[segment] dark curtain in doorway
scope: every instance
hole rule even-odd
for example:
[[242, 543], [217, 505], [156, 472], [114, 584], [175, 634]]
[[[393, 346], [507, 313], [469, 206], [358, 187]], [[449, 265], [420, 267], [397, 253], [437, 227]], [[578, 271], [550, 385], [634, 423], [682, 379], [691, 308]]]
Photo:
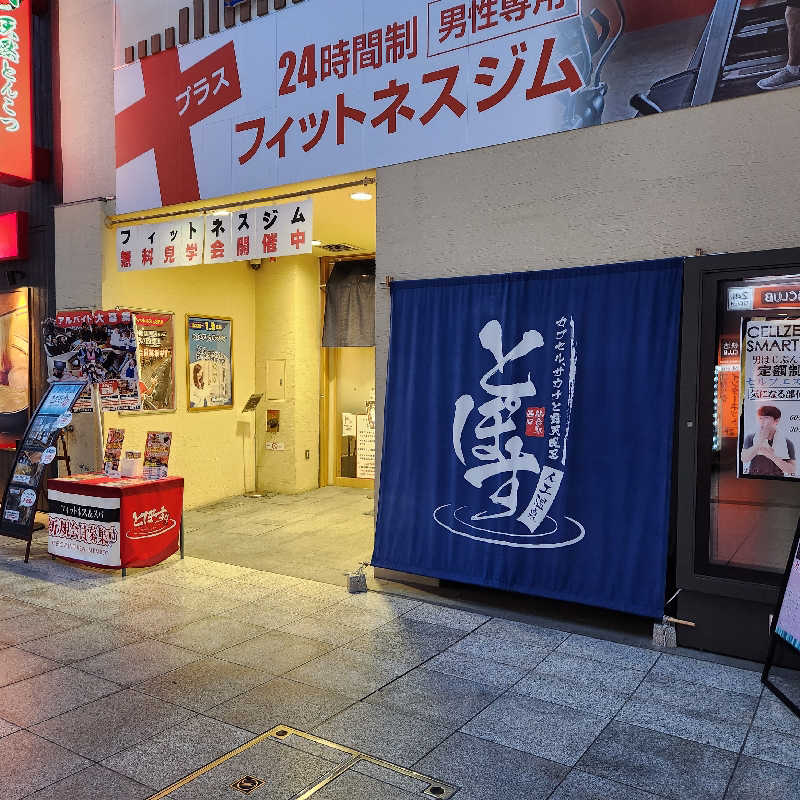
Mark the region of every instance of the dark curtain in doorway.
[[326, 303], [323, 336], [322, 347], [375, 347], [375, 260], [359, 260], [336, 263], [326, 286]]

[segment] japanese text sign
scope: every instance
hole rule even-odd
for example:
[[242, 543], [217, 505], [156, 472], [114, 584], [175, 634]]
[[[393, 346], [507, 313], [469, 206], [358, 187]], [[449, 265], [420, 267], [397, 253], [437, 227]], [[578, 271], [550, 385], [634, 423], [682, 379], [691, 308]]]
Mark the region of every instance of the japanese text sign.
[[118, 212], [126, 212], [235, 193], [506, 142], [581, 126], [587, 79], [586, 38], [578, 0], [412, 0], [401, 5], [347, 0], [337, 5], [336, 14], [321, 14], [313, 4], [301, 4], [279, 19], [274, 14], [210, 38], [167, 51], [115, 71]]
[[122, 225], [116, 229], [117, 249], [117, 266], [119, 271], [126, 272], [141, 270], [187, 266], [201, 264], [203, 259], [204, 218], [200, 217], [183, 218], [161, 223], [128, 226]]
[[210, 214], [205, 217], [205, 246], [203, 260], [207, 264], [276, 257], [312, 252], [312, 200], [307, 200], [300, 204], [288, 204], [248, 209], [220, 214]]
[[0, 0], [0, 182], [15, 185], [31, 183], [34, 179], [33, 148], [32, 27], [31, 0]]

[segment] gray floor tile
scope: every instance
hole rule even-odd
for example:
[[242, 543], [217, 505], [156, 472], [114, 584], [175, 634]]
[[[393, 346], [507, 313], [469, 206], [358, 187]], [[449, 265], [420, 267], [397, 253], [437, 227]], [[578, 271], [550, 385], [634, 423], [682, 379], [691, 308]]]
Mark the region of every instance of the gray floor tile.
[[427, 652], [440, 652], [466, 636], [466, 632], [447, 626], [428, 623], [404, 617], [400, 617], [389, 621], [381, 627], [363, 634], [356, 642], [364, 643], [367, 647], [371, 645], [377, 650], [392, 648], [416, 647]]
[[169, 729], [146, 741], [104, 760], [104, 766], [156, 790], [169, 786], [182, 777], [235, 749], [253, 738], [251, 733], [203, 716], [197, 716], [184, 723]]
[[71, 774], [90, 766], [89, 762], [79, 756], [26, 731], [19, 731], [0, 739], [0, 784], [3, 800], [18, 800]]
[[[431, 785], [432, 781], [423, 781], [412, 777], [406, 776], [399, 772], [367, 761], [359, 761], [352, 767], [352, 771], [368, 777], [383, 784], [388, 784], [416, 797], [425, 792]], [[441, 776], [430, 776], [434, 781], [441, 780]]]
[[295, 635], [326, 642], [337, 646], [345, 644], [364, 635], [362, 630], [341, 625], [332, 626], [329, 621], [317, 619], [313, 617], [307, 617], [280, 628], [281, 631]]
[[782, 702], [769, 690], [765, 690], [762, 695], [753, 722], [754, 726], [765, 729], [790, 734], [800, 738], [800, 719]]
[[648, 677], [617, 717], [620, 721], [738, 753], [743, 744], [758, 701], [753, 696], [724, 691], [701, 685]]
[[144, 636], [133, 631], [101, 622], [94, 622], [86, 625], [55, 633], [24, 643], [21, 647], [27, 651], [67, 664], [89, 658], [102, 652], [106, 652], [143, 639]]
[[536, 673], [558, 676], [578, 683], [624, 694], [635, 691], [646, 675], [646, 670], [620, 666], [613, 663], [568, 654], [559, 649], [551, 654], [535, 668]]
[[732, 753], [642, 728], [613, 722], [605, 730], [577, 764], [584, 771], [637, 788], [678, 800], [721, 800], [736, 763], [736, 756]]
[[659, 652], [603, 640], [576, 634], [572, 634], [559, 648], [559, 652], [607, 663], [620, 667], [648, 671], [659, 658]]
[[27, 604], [10, 599], [4, 598], [0, 598], [0, 619], [6, 619], [21, 615], [26, 613], [30, 613], [36, 610]]
[[367, 702], [393, 707], [406, 712], [458, 727], [465, 724], [493, 701], [502, 690], [438, 672], [421, 668], [407, 673], [367, 698]]
[[22, 727], [26, 727], [64, 713], [86, 703], [112, 693], [119, 689], [118, 685], [73, 669], [69, 667], [64, 667], [0, 688], [0, 717]]
[[214, 658], [207, 658], [186, 665], [137, 685], [137, 690], [196, 711], [203, 711], [232, 698], [258, 685], [271, 680], [274, 676], [264, 671]]
[[609, 720], [621, 709], [630, 695], [612, 691], [590, 683], [585, 683], [566, 677], [542, 673], [533, 670], [511, 689], [512, 693], [525, 695], [596, 715]]
[[19, 726], [13, 724], [5, 720], [0, 719], [0, 738], [8, 735], [18, 730], [19, 730]]
[[456, 796], [462, 800], [481, 800], [501, 797], [505, 800], [543, 800], [548, 797], [567, 772], [566, 767], [523, 752], [457, 732], [414, 766], [415, 770], [453, 785], [461, 787]]
[[277, 631], [270, 631], [236, 646], [224, 649], [215, 654], [218, 658], [270, 672], [274, 675], [279, 675], [308, 662], [332, 650], [333, 645], [316, 640], [308, 639]]
[[146, 640], [141, 642], [130, 644], [76, 663], [74, 667], [88, 673], [102, 677], [127, 686], [138, 683], [200, 659], [200, 654], [158, 641]]
[[406, 671], [405, 666], [394, 661], [376, 658], [361, 652], [340, 648], [311, 661], [287, 673], [284, 677], [341, 694], [350, 697], [355, 700], [363, 698], [390, 682]]
[[191, 712], [167, 702], [130, 690], [125, 690], [84, 705], [60, 716], [31, 727], [32, 732], [95, 761], [108, 757], [183, 721], [192, 716]]
[[406, 715], [394, 709], [362, 702], [354, 705], [316, 728], [311, 732], [321, 737], [399, 765], [409, 767], [447, 738], [454, 730], [454, 726], [435, 722], [428, 722], [419, 718]]
[[573, 770], [564, 780], [548, 800], [658, 800], [658, 796], [635, 788], [630, 787], [577, 770]]
[[336, 779], [314, 795], [314, 800], [378, 800], [411, 800], [419, 797], [419, 793], [411, 794], [397, 787], [380, 782], [372, 778], [357, 772], [349, 771]]
[[606, 721], [601, 717], [519, 694], [505, 694], [497, 700], [463, 728], [462, 732], [568, 766], [573, 766], [604, 728]]
[[752, 727], [748, 735], [743, 750], [743, 754], [759, 759], [794, 768], [800, 766], [800, 738], [786, 734]]
[[108, 618], [109, 623], [132, 629], [150, 636], [157, 636], [173, 628], [182, 626], [211, 615], [214, 612], [203, 608], [180, 608], [176, 606], [164, 603], [141, 603], [122, 613]]
[[465, 632], [470, 632], [489, 621], [490, 617], [458, 609], [434, 605], [427, 603], [422, 603], [406, 613], [403, 618], [417, 620], [426, 623], [447, 626]]
[[18, 644], [56, 632], [84, 625], [86, 621], [80, 618], [47, 609], [43, 609], [5, 619], [0, 621], [0, 642], [11, 644]]
[[483, 633], [482, 627], [454, 644], [448, 651], [473, 658], [492, 660], [526, 670], [532, 669], [545, 658], [551, 650], [534, 642], [530, 643], [502, 641], [492, 636]]
[[209, 617], [169, 631], [159, 637], [159, 640], [187, 649], [209, 654], [241, 643], [266, 633], [266, 629], [240, 622], [233, 613], [232, 615]]
[[303, 619], [308, 616], [304, 611], [296, 610], [286, 606], [269, 605], [257, 602], [238, 606], [228, 612], [242, 623], [256, 626], [269, 630], [276, 630]]
[[563, 631], [504, 619], [492, 618], [480, 628], [480, 633], [498, 640], [513, 643], [519, 643], [537, 647], [548, 651], [552, 651], [567, 639], [569, 634]]
[[30, 796], [25, 800], [111, 800], [145, 800], [153, 794], [152, 789], [128, 779], [118, 774], [99, 766], [92, 766], [52, 785]]
[[226, 581], [224, 577], [217, 575], [206, 574], [190, 570], [171, 567], [148, 575], [146, 580], [150, 584], [159, 583], [197, 590], [202, 590], [224, 586]]
[[800, 795], [800, 769], [795, 769], [743, 756], [739, 761], [724, 800], [794, 800]]
[[426, 663], [425, 668], [492, 686], [505, 689], [516, 683], [526, 674], [527, 670], [490, 660], [475, 657], [458, 653], [452, 650], [437, 655]]
[[388, 620], [386, 615], [355, 607], [338, 604], [313, 615], [311, 618], [332, 626], [341, 625], [365, 631], [373, 630], [386, 624]]
[[30, 653], [16, 647], [10, 647], [2, 650], [0, 654], [0, 687], [61, 667], [60, 663]]
[[299, 730], [308, 731], [351, 705], [352, 699], [335, 693], [280, 678], [276, 678], [243, 693], [204, 712], [208, 716], [256, 733], [262, 733], [278, 725], [285, 725]]
[[266, 800], [288, 800], [298, 794], [309, 785], [318, 781], [330, 771], [333, 765], [314, 756], [284, 745], [274, 740], [267, 740], [251, 746], [241, 753], [171, 794], [170, 800], [228, 800], [239, 796], [230, 785], [248, 774], [264, 780], [265, 786], [253, 793], [254, 798], [260, 796]]
[[665, 653], [654, 666], [651, 676], [695, 683], [710, 687], [760, 697], [762, 690], [761, 677], [759, 673], [728, 666]]

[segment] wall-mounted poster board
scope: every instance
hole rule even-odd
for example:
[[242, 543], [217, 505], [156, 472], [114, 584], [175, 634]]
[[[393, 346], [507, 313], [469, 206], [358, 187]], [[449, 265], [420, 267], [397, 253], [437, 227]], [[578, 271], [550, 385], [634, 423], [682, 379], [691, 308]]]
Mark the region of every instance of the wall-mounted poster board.
[[134, 328], [138, 346], [140, 391], [141, 389], [142, 411], [168, 411], [175, 410], [174, 339], [174, 319], [172, 314], [141, 312], [136, 312], [134, 316]]
[[800, 654], [800, 521], [799, 519], [785, 574], [777, 611], [773, 620], [770, 646], [762, 677], [763, 683], [797, 715], [800, 716], [800, 708], [770, 677], [779, 641]]
[[28, 422], [29, 406], [29, 372], [30, 338], [29, 303], [28, 288], [0, 294], [0, 445], [11, 450], [24, 431]]
[[187, 315], [187, 407], [192, 411], [233, 408], [232, 320], [228, 318], [216, 318], [201, 316]]
[[29, 558], [30, 548], [39, 488], [47, 465], [53, 462], [56, 456], [56, 439], [61, 429], [71, 421], [74, 403], [88, 383], [83, 380], [58, 382], [50, 385], [29, 424], [17, 453], [10, 480], [5, 490], [0, 515], [0, 535], [22, 540], [27, 542], [25, 561]]

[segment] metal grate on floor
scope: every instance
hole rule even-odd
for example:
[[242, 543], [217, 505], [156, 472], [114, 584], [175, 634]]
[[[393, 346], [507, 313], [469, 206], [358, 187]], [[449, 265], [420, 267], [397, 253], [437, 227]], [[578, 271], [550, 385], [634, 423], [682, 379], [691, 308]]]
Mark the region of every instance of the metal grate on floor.
[[[307, 800], [348, 772], [361, 765], [368, 765], [379, 770], [386, 770], [415, 785], [421, 796], [448, 800], [456, 794], [458, 788], [431, 777], [328, 740], [285, 726], [278, 726], [244, 744], [153, 795], [147, 800], [161, 800], [168, 798], [182, 788], [242, 754], [254, 746], [270, 739], [296, 747], [310, 753], [319, 753], [332, 764], [330, 770], [311, 784], [299, 789], [290, 800]], [[269, 776], [246, 774], [234, 782], [228, 784], [233, 799], [239, 794], [255, 798], [259, 796], [259, 790], [269, 785]]]

